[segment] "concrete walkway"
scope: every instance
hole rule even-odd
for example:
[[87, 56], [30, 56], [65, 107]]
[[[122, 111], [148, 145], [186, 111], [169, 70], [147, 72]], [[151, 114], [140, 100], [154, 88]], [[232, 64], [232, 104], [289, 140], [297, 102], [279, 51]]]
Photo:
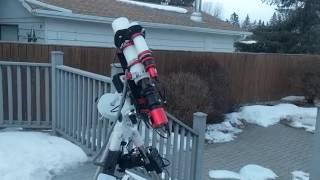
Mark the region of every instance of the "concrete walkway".
[[[222, 144], [206, 144], [204, 155], [203, 176], [203, 180], [209, 180], [208, 172], [213, 169], [222, 170], [230, 170], [238, 172], [244, 166], [248, 164], [257, 164], [271, 169], [279, 176], [278, 180], [291, 180], [291, 171], [299, 170], [309, 172], [309, 164], [311, 157], [311, 148], [312, 134], [304, 131], [305, 130], [291, 128], [283, 125], [276, 125], [268, 128], [264, 128], [248, 124], [243, 133], [239, 134], [237, 139], [234, 141]], [[84, 164], [84, 165], [68, 170], [64, 173], [57, 176], [53, 180], [91, 180], [95, 170], [94, 166], [90, 164]]]
[[248, 125], [235, 141], [223, 144], [218, 144], [206, 145], [204, 157], [204, 170], [203, 172], [205, 180], [209, 179], [208, 174], [209, 170], [215, 169], [230, 170], [238, 172], [244, 166], [248, 164], [257, 164], [273, 170], [278, 175], [280, 180], [292, 180], [291, 172], [297, 170], [301, 170], [306, 172], [310, 172], [311, 148], [313, 134], [307, 132], [301, 129], [296, 129], [279, 124], [268, 128], [259, 127], [252, 125]]

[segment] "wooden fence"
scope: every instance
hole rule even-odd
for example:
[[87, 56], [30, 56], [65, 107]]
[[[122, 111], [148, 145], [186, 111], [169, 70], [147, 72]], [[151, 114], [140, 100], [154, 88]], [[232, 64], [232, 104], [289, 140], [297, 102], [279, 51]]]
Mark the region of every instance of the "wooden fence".
[[[274, 54], [227, 53], [192, 52], [174, 51], [155, 51], [154, 55], [156, 58], [158, 67], [160, 74], [165, 75], [178, 71], [193, 72], [203, 78], [210, 75], [210, 72], [215, 68], [217, 64], [223, 67], [226, 72], [230, 86], [230, 96], [239, 103], [248, 103], [250, 102], [276, 100], [287, 95], [297, 95], [301, 94], [301, 90], [291, 84], [293, 75], [303, 71], [307, 65], [313, 64], [320, 65], [320, 56], [312, 55], [296, 55]], [[109, 48], [71, 46], [29, 44], [4, 43], [0, 43], [0, 58], [9, 60], [13, 59], [21, 61], [26, 61], [31, 60], [35, 62], [49, 63], [50, 52], [54, 50], [59, 50], [64, 52], [65, 56], [65, 65], [103, 75], [110, 74], [110, 64], [115, 60], [115, 49]]]

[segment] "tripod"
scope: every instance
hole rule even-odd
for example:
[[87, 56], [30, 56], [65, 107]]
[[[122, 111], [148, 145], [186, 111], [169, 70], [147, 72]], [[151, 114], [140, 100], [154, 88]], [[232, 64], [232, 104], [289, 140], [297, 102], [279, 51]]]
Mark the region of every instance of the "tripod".
[[[113, 125], [111, 129], [110, 137], [108, 142], [101, 152], [101, 158], [95, 163], [100, 166], [97, 169], [94, 179], [97, 180], [111, 180], [116, 179], [114, 175], [117, 166], [119, 167], [119, 171], [126, 173], [122, 178], [130, 177], [130, 179], [139, 177], [138, 179], [144, 178], [145, 179], [161, 179], [158, 174], [162, 173], [163, 169], [166, 165], [156, 149], [152, 147], [145, 147], [141, 136], [138, 130], [138, 124], [146, 120], [145, 117], [141, 117], [135, 112], [135, 108], [132, 103], [130, 97], [131, 92], [128, 92], [128, 86], [127, 88], [128, 81], [125, 79], [124, 86], [124, 91], [120, 94], [117, 93], [113, 94], [109, 93], [102, 96], [98, 103], [98, 109], [100, 114], [104, 117], [108, 118], [113, 121]], [[149, 177], [143, 177], [126, 170], [131, 168], [141, 167], [145, 168], [148, 173]], [[135, 148], [133, 148], [125, 152], [124, 147], [129, 144], [127, 142], [132, 141]]]

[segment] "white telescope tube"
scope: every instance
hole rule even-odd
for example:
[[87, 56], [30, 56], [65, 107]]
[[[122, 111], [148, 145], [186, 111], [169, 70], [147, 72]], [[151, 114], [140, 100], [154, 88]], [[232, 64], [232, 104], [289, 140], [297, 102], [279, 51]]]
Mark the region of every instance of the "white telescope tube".
[[[129, 45], [127, 46], [123, 49], [123, 53], [125, 57], [128, 64], [129, 65], [131, 64], [138, 59], [137, 51], [135, 46], [134, 45], [134, 44]], [[112, 26], [114, 33], [115, 33], [120, 30], [127, 29], [130, 27], [129, 21], [128, 19], [124, 17], [120, 17], [113, 21]], [[145, 69], [143, 65], [144, 64], [138, 63], [130, 67], [130, 72], [133, 76], [134, 81], [137, 83], [140, 79], [137, 77], [145, 75]]]
[[[157, 71], [155, 67], [146, 65], [147, 64], [143, 61], [150, 60], [153, 61], [151, 64], [155, 65], [154, 64], [153, 57], [152, 56], [152, 52], [149, 48], [144, 37], [141, 33], [135, 33], [137, 34], [133, 34], [131, 38], [134, 43], [136, 50], [137, 50], [138, 58], [145, 66], [145, 67], [149, 74], [152, 78], [156, 78], [157, 76]], [[139, 24], [136, 22], [131, 22], [129, 26], [131, 27]]]
[[[134, 36], [132, 39], [137, 50], [137, 54], [140, 55], [142, 53], [150, 50], [146, 42], [144, 37], [140, 34], [136, 34], [136, 36], [134, 33], [133, 37]], [[130, 23], [129, 27], [134, 26], [139, 24], [137, 22], [133, 22], [131, 23]]]

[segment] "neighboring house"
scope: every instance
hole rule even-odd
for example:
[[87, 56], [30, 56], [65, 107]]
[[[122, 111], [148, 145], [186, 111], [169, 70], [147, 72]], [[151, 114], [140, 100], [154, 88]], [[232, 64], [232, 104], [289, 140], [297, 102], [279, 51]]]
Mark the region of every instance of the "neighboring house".
[[33, 36], [37, 38], [37, 43], [92, 46], [113, 47], [113, 32], [111, 26], [112, 21], [118, 17], [124, 16], [133, 21], [137, 21], [146, 28], [148, 43], [152, 49], [173, 50], [198, 51], [234, 52], [233, 43], [244, 38], [249, 33], [206, 14], [202, 14], [203, 18], [202, 22], [191, 21], [190, 16], [193, 11], [189, 9], [185, 10], [181, 9], [170, 11], [164, 10], [133, 4], [124, 0], [0, 0], [0, 41], [13, 41], [28, 42]]

